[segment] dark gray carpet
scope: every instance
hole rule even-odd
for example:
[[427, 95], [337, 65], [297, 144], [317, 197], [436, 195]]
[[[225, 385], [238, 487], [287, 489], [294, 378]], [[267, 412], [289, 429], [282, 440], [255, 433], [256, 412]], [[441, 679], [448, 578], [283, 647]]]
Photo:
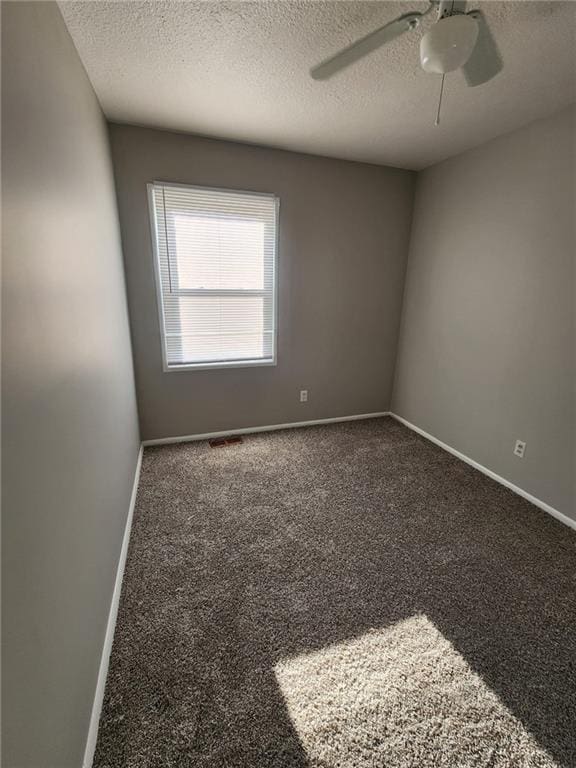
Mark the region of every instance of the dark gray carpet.
[[389, 418], [252, 435], [241, 445], [212, 449], [205, 442], [146, 449], [95, 760], [96, 768], [196, 767], [203, 768], [396, 768], [417, 767], [545, 768], [576, 767], [576, 533]]

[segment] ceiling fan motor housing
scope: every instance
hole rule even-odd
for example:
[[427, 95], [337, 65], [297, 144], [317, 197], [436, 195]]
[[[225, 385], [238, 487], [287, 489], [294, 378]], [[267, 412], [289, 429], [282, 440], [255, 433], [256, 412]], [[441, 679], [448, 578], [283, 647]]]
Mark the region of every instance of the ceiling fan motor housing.
[[478, 37], [478, 24], [471, 15], [458, 14], [442, 18], [422, 37], [420, 44], [420, 55], [421, 65], [424, 70], [431, 73], [442, 74], [453, 71], [464, 65], [471, 55]]

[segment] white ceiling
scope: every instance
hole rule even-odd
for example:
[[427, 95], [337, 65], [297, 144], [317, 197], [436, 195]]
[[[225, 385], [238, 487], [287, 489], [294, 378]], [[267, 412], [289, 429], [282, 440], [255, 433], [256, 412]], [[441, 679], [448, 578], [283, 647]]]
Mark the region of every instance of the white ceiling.
[[419, 66], [418, 44], [422, 31], [412, 31], [325, 83], [311, 80], [308, 69], [337, 50], [408, 10], [425, 10], [428, 2], [330, 2], [294, 0], [255, 2], [99, 2], [60, 2], [60, 8], [105, 112], [111, 120], [182, 131], [336, 157], [420, 169], [554, 111], [576, 100], [576, 2], [485, 2], [470, 3], [466, 8], [481, 7], [504, 59], [504, 70], [488, 84], [468, 89], [460, 72], [447, 75], [441, 125], [434, 127], [440, 77], [424, 73]]

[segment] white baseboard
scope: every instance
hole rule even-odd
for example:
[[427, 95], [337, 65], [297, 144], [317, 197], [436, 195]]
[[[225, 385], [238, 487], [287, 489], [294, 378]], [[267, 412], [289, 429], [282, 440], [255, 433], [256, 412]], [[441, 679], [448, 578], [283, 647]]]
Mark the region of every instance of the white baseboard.
[[205, 440], [224, 436], [281, 430], [285, 429], [357, 420], [361, 420], [382, 417], [390, 415], [389, 411], [371, 413], [321, 419], [264, 426], [251, 427], [198, 434], [147, 440], [143, 440], [143, 446], [148, 446]]
[[576, 521], [570, 518], [546, 503], [537, 498], [462, 453], [394, 413], [390, 412], [392, 417], [407, 427], [445, 450], [499, 483], [554, 517], [566, 525], [576, 530]]
[[115, 583], [108, 618], [96, 687], [83, 761], [83, 768], [91, 768], [95, 750], [107, 676], [110, 656], [112, 647], [121, 591], [123, 577], [129, 542], [143, 455], [143, 447], [141, 444], [136, 465], [133, 485], [117, 569]]

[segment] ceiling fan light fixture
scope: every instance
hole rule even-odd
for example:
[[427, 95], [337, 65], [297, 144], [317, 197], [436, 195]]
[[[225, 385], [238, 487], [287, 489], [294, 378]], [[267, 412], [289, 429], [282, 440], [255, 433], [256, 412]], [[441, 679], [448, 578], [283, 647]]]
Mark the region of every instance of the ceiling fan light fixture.
[[431, 28], [422, 38], [420, 44], [420, 55], [421, 65], [424, 70], [431, 73], [442, 74], [455, 70], [463, 66], [470, 57], [476, 44], [478, 33], [478, 25], [474, 18], [468, 15], [454, 15], [442, 19], [435, 24]]

